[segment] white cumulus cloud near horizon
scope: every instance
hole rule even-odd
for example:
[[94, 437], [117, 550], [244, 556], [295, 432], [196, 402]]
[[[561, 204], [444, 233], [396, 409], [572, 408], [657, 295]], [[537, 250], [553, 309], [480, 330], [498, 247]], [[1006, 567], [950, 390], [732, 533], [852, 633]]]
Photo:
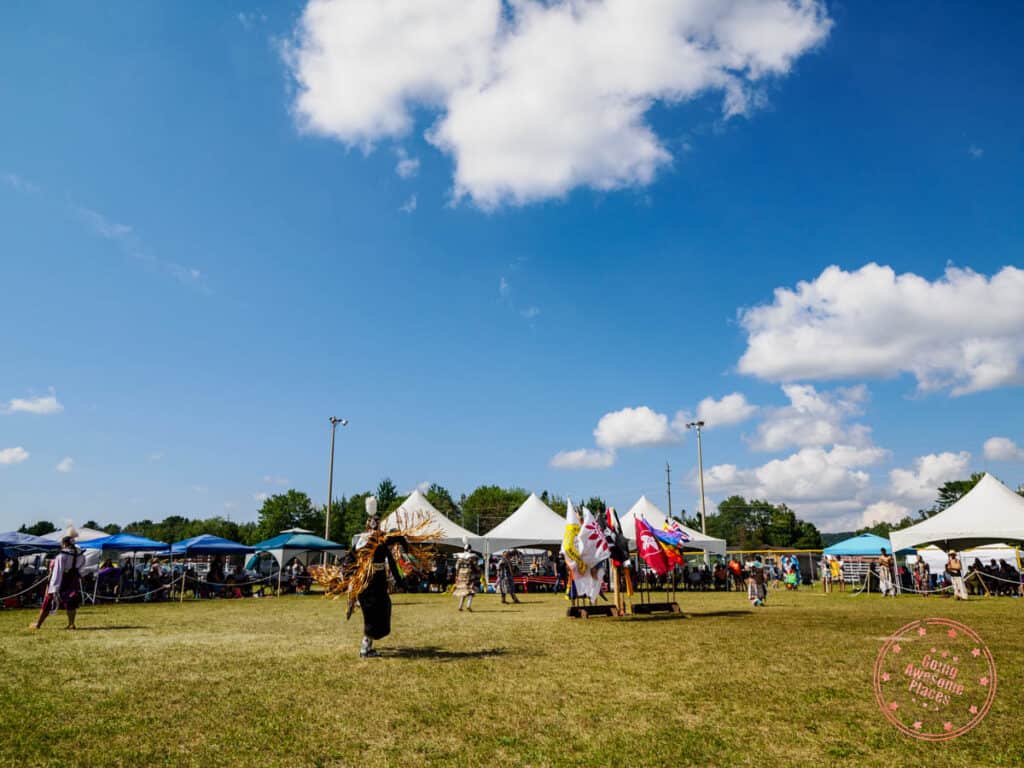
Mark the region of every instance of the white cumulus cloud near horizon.
[[608, 190], [649, 184], [674, 158], [645, 116], [657, 104], [674, 106], [709, 94], [720, 98], [723, 118], [746, 114], [763, 101], [766, 82], [789, 75], [797, 59], [824, 43], [833, 24], [823, 3], [813, 0], [651, 0], [538, 1], [462, 0], [373, 0], [310, 0], [283, 54], [296, 85], [292, 111], [300, 128], [368, 151], [381, 140], [401, 141], [413, 131], [416, 111], [426, 109], [435, 120], [426, 132], [427, 141], [454, 159], [454, 199], [468, 198], [483, 209], [561, 197], [576, 187]]
[[870, 443], [870, 428], [862, 424], [845, 425], [849, 417], [861, 415], [869, 394], [864, 385], [821, 392], [813, 386], [792, 384], [781, 387], [790, 402], [788, 406], [765, 409], [765, 416], [758, 425], [756, 434], [747, 439], [752, 448], [759, 451], [777, 451], [792, 447], [819, 446], [840, 443], [866, 445]]
[[1011, 439], [1004, 437], [992, 437], [985, 441], [983, 448], [983, 452], [986, 459], [993, 461], [1024, 461], [1024, 449], [1019, 446]]
[[64, 406], [58, 400], [55, 392], [51, 387], [49, 395], [26, 398], [12, 398], [3, 410], [7, 413], [27, 413], [37, 415], [51, 415], [63, 412]]
[[915, 459], [912, 468], [895, 468], [889, 474], [891, 492], [897, 497], [922, 504], [935, 500], [938, 488], [947, 481], [962, 479], [969, 473], [971, 454], [967, 451], [923, 455]]
[[55, 468], [56, 471], [60, 473], [69, 473], [73, 471], [74, 463], [73, 459], [70, 457], [65, 457], [59, 461]]
[[904, 373], [914, 376], [921, 392], [946, 391], [955, 396], [1024, 383], [1024, 300], [1024, 270], [1008, 266], [988, 278], [969, 269], [948, 267], [942, 277], [931, 280], [912, 273], [896, 274], [891, 267], [872, 263], [852, 272], [832, 265], [813, 280], [798, 283], [795, 289], [776, 288], [772, 303], [741, 310], [738, 317], [747, 334], [747, 347], [738, 364], [738, 371], [772, 381], [829, 380], [858, 377], [891, 378]]

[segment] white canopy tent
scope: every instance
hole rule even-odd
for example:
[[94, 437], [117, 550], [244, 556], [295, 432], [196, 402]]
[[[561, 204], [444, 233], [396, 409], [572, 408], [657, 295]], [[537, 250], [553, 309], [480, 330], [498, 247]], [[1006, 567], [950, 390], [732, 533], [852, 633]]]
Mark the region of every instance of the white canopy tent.
[[945, 510], [909, 528], [891, 532], [890, 539], [895, 550], [924, 547], [933, 544], [946, 551], [968, 549], [992, 544], [1015, 545], [1024, 544], [1024, 499], [987, 472], [974, 488]]
[[496, 552], [506, 549], [531, 546], [560, 544], [563, 540], [566, 523], [564, 518], [556, 513], [535, 494], [531, 494], [516, 511], [484, 536], [490, 552]]
[[[97, 571], [102, 560], [109, 555], [105, 555], [102, 550], [82, 550], [84, 557], [85, 564], [81, 571], [83, 575], [93, 573]], [[78, 534], [75, 542], [83, 542], [108, 537], [109, 533], [99, 530], [83, 527], [76, 529]], [[66, 530], [59, 530], [43, 535], [43, 538], [59, 542], [66, 534]]]
[[[641, 496], [625, 516], [620, 521], [625, 537], [629, 540], [631, 548], [636, 548], [635, 520], [639, 519], [646, 520], [653, 528], [661, 530], [668, 519], [662, 511], [645, 496]], [[688, 550], [698, 550], [724, 557], [726, 552], [726, 540], [712, 537], [682, 525], [681, 528], [689, 535], [690, 541], [683, 547]]]
[[463, 538], [467, 539], [472, 548], [479, 551], [483, 549], [484, 539], [453, 522], [433, 506], [420, 490], [416, 488], [397, 509], [385, 518], [382, 527], [384, 531], [399, 527], [398, 520], [402, 517], [407, 525], [411, 521], [419, 521], [425, 518], [430, 520], [433, 526], [441, 530], [442, 534], [436, 543], [458, 547], [463, 547]]

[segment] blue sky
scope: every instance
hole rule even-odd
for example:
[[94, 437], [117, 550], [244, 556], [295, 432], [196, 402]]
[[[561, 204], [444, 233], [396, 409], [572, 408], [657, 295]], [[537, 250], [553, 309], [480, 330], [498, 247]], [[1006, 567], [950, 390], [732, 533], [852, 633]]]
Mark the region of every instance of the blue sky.
[[1024, 133], [1020, 46], [1024, 17], [1002, 4], [954, 4], [924, 11], [892, 4], [716, 6], [713, 20], [684, 11], [631, 11], [619, 0], [567, 9], [527, 3], [517, 11], [484, 2], [454, 25], [450, 0], [440, 0], [415, 19], [399, 4], [147, 4], [7, 5], [0, 16], [0, 317], [5, 330], [0, 374], [0, 530], [39, 519], [121, 521], [170, 515], [255, 517], [261, 495], [296, 486], [322, 502], [326, 495], [328, 415], [351, 419], [338, 436], [335, 494], [362, 491], [390, 475], [402, 491], [437, 481], [457, 495], [485, 482], [605, 498], [624, 510], [643, 492], [663, 505], [665, 461], [673, 465], [675, 508], [697, 509], [695, 442], [679, 425], [703, 408], [709, 505], [735, 491], [787, 502], [828, 531], [927, 506], [936, 483], [986, 468], [1014, 487], [1024, 479], [1022, 262]]

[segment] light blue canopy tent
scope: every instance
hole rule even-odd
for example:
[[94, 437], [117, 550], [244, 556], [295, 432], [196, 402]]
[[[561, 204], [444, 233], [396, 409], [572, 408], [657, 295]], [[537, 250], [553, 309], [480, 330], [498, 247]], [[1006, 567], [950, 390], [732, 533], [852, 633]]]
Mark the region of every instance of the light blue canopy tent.
[[82, 542], [79, 546], [84, 549], [99, 549], [105, 551], [152, 552], [167, 551], [168, 543], [155, 541], [146, 537], [128, 533], [120, 533], [105, 537]]
[[347, 549], [344, 545], [325, 539], [310, 532], [299, 529], [287, 530], [275, 537], [253, 545], [253, 549], [259, 552], [266, 552], [275, 558], [278, 564], [278, 590], [280, 590], [281, 573], [285, 564], [294, 558], [299, 559], [303, 564], [308, 566], [310, 555], [328, 552], [339, 553]]
[[177, 556], [210, 555], [224, 555], [247, 554], [254, 551], [255, 547], [239, 543], [220, 537], [209, 534], [204, 534], [173, 543], [170, 549], [170, 555]]
[[4, 556], [17, 557], [42, 553], [54, 553], [60, 550], [59, 542], [41, 537], [19, 532], [13, 531], [5, 533], [0, 533], [0, 553]]
[[[876, 557], [880, 556], [882, 548], [893, 555], [893, 547], [888, 539], [867, 532], [836, 543], [822, 550], [825, 556], [847, 556]], [[895, 553], [902, 555], [915, 553], [913, 549], [905, 549]]]

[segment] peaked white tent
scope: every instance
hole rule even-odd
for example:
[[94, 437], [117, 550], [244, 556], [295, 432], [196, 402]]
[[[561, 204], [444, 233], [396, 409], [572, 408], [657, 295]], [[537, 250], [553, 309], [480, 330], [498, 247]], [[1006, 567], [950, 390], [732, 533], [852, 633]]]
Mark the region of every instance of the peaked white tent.
[[[629, 541], [632, 548], [636, 546], [635, 522], [638, 519], [644, 519], [655, 529], [661, 530], [668, 518], [662, 511], [645, 496], [641, 496], [625, 516], [619, 519], [625, 536]], [[724, 557], [726, 552], [726, 540], [712, 537], [682, 525], [681, 527], [690, 537], [690, 541], [686, 544], [685, 549], [690, 550], [699, 550]]]
[[433, 506], [420, 490], [416, 489], [409, 496], [396, 510], [386, 517], [382, 525], [383, 530], [397, 528], [399, 517], [403, 518], [407, 525], [409, 521], [419, 521], [425, 518], [430, 520], [434, 527], [441, 530], [442, 534], [436, 543], [459, 547], [463, 547], [463, 538], [468, 539], [470, 546], [476, 550], [483, 550], [484, 539], [453, 522]]
[[516, 511], [484, 536], [491, 552], [517, 547], [560, 544], [563, 539], [566, 522], [535, 494], [531, 494]]
[[934, 544], [947, 551], [973, 548], [989, 544], [1024, 544], [1024, 499], [987, 472], [973, 489], [945, 510], [911, 527], [890, 533], [890, 539], [895, 550]]

